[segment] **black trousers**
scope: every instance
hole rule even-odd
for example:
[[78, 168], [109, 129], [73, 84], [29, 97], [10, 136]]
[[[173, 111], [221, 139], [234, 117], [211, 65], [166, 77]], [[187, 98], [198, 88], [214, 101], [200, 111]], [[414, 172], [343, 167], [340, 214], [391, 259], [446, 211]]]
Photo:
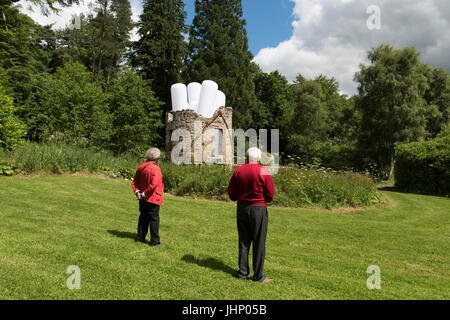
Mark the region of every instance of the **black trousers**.
[[150, 231], [151, 239], [150, 244], [155, 245], [160, 244], [159, 229], [159, 221], [160, 223], [159, 212], [160, 206], [143, 200], [139, 200], [139, 208], [140, 214], [138, 224], [138, 233], [135, 241], [140, 241], [144, 242], [150, 225]]
[[252, 279], [255, 281], [263, 281], [266, 277], [264, 271], [265, 246], [268, 222], [268, 214], [266, 206], [250, 205], [237, 204], [237, 226], [239, 238], [239, 270], [237, 276], [241, 278], [247, 278], [249, 274], [249, 268], [248, 257], [251, 244], [253, 243], [252, 264], [254, 274]]

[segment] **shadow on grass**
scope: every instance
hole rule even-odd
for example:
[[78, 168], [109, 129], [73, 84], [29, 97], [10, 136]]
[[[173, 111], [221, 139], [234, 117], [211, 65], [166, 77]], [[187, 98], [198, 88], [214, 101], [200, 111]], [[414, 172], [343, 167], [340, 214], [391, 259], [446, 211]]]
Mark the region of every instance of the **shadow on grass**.
[[182, 258], [183, 261], [190, 263], [196, 264], [200, 266], [209, 268], [215, 270], [222, 271], [229, 274], [234, 276], [235, 275], [237, 271], [229, 266], [226, 265], [221, 261], [215, 258], [210, 258], [202, 259], [196, 258], [192, 255], [184, 255]]
[[377, 188], [380, 191], [397, 192], [402, 192], [393, 185], [389, 185], [391, 186], [381, 186]]
[[113, 235], [118, 237], [123, 238], [135, 239], [137, 234], [136, 233], [126, 232], [114, 230], [108, 230], [108, 234], [109, 233]]
[[427, 196], [444, 197], [448, 197], [442, 194], [437, 194], [430, 192], [426, 192], [415, 190], [411, 190], [403, 189], [399, 188], [394, 185], [390, 185], [392, 186], [381, 186], [377, 188], [380, 191], [392, 192], [408, 194], [421, 195]]

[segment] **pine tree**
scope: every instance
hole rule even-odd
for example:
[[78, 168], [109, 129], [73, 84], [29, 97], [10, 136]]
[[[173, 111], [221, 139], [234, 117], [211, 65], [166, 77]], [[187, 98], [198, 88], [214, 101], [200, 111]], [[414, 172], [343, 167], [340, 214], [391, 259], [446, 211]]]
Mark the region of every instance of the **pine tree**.
[[207, 79], [213, 80], [217, 82], [221, 91], [227, 95], [227, 106], [233, 107], [233, 127], [244, 129], [258, 124], [255, 122], [259, 104], [255, 94], [254, 76], [257, 70], [251, 62], [253, 57], [248, 47], [248, 41], [245, 27], [246, 23], [243, 18], [243, 12], [241, 0], [196, 0], [195, 7], [196, 15], [190, 29], [189, 42], [188, 74], [190, 81], [200, 82]]
[[92, 55], [95, 59], [92, 62], [92, 73], [99, 75], [103, 72], [106, 78], [107, 84], [118, 71], [118, 66], [125, 51], [129, 43], [130, 33], [134, 25], [131, 18], [131, 6], [128, 0], [97, 0], [97, 15], [90, 21], [95, 28], [92, 32], [92, 42], [91, 40]]
[[65, 27], [65, 29], [54, 31], [55, 40], [46, 38], [46, 43], [54, 43], [55, 49], [50, 53], [51, 57], [50, 65], [49, 65], [51, 72], [55, 72], [57, 68], [62, 66], [69, 61], [78, 61], [84, 64], [91, 72], [93, 80], [104, 75], [107, 84], [116, 76], [123, 62], [125, 53], [130, 44], [130, 33], [134, 25], [131, 16], [131, 8], [129, 0], [97, 0], [94, 11], [85, 15], [81, 13], [80, 20], [80, 28]]
[[143, 13], [138, 24], [138, 32], [140, 39], [133, 44], [133, 50], [131, 58], [131, 63], [143, 76], [147, 80], [151, 80], [153, 90], [159, 99], [165, 104], [164, 108], [167, 112], [171, 109], [170, 96], [170, 88], [172, 84], [182, 81], [181, 76], [181, 72], [183, 68], [186, 54], [186, 44], [184, 40], [184, 35], [186, 31], [185, 22], [186, 14], [184, 10], [184, 2], [181, 0], [145, 0], [143, 8]]
[[11, 95], [17, 106], [20, 106], [26, 98], [30, 90], [30, 79], [32, 75], [41, 72], [45, 72], [48, 61], [48, 57], [43, 47], [41, 39], [43, 27], [37, 24], [29, 17], [21, 12], [8, 1], [4, 2], [0, 2], [0, 15], [3, 22], [0, 28], [0, 67], [5, 70], [8, 87], [13, 89]]

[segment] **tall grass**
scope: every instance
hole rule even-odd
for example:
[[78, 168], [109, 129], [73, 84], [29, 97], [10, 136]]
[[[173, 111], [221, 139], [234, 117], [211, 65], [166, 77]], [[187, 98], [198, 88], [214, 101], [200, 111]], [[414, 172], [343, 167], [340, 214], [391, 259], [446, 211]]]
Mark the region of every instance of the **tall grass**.
[[273, 177], [278, 195], [274, 200], [274, 204], [285, 206], [300, 207], [316, 207], [333, 208], [345, 206], [366, 206], [381, 202], [379, 196], [376, 185], [367, 175], [351, 172], [331, 171], [324, 168], [313, 169], [315, 168], [301, 167], [303, 168], [281, 168], [278, 173]]
[[[273, 201], [273, 205], [292, 207], [317, 207], [330, 209], [345, 206], [368, 206], [380, 202], [379, 196], [376, 185], [368, 176], [351, 172], [334, 172], [324, 169], [315, 169], [314, 168], [281, 168], [273, 177], [276, 195]], [[164, 176], [165, 188], [168, 192], [178, 195], [202, 196], [207, 198], [228, 199], [227, 191], [228, 183], [234, 169], [227, 166], [206, 166], [177, 166], [171, 163], [162, 163], [161, 167]]]
[[[379, 196], [375, 183], [366, 175], [350, 172], [339, 172], [328, 169], [313, 166], [309, 167], [281, 168], [273, 177], [276, 193], [273, 204], [277, 206], [335, 208], [345, 206], [367, 206], [379, 202]], [[27, 143], [10, 153], [9, 162], [22, 173], [29, 174], [42, 172], [55, 174], [80, 172], [103, 173], [115, 177], [132, 178], [140, 161], [138, 157], [127, 155], [115, 157], [109, 151], [99, 151], [60, 144], [39, 144]], [[165, 187], [165, 191], [180, 196], [201, 197], [211, 199], [228, 200], [227, 189], [229, 180], [235, 167], [216, 165], [182, 165], [178, 166], [170, 162], [159, 161], [163, 175]]]
[[39, 173], [53, 173], [55, 174], [81, 172], [83, 171], [91, 173], [111, 173], [118, 171], [122, 168], [134, 167], [139, 163], [139, 158], [128, 155], [118, 157], [114, 157], [112, 153], [108, 151], [77, 147], [72, 145], [57, 143], [37, 144], [28, 142], [11, 152], [10, 157], [10, 162], [20, 171], [26, 174]]

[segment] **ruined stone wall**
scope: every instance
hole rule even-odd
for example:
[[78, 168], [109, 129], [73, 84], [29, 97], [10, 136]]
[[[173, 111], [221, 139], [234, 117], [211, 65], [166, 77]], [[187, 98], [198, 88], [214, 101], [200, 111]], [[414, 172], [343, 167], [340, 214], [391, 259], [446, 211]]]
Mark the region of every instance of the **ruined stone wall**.
[[[188, 130], [191, 137], [192, 159], [194, 163], [194, 158], [200, 159], [194, 155], [195, 150], [202, 153], [203, 163], [209, 156], [214, 162], [232, 164], [232, 142], [230, 138], [230, 134], [232, 127], [232, 108], [228, 107], [220, 107], [211, 118], [206, 118], [198, 114], [194, 110], [171, 111], [166, 113], [166, 132], [165, 137], [166, 155], [170, 160], [172, 150], [179, 141], [171, 141], [173, 131], [180, 128]], [[213, 145], [214, 135], [214, 131], [209, 129], [222, 129], [222, 157], [214, 157]]]

